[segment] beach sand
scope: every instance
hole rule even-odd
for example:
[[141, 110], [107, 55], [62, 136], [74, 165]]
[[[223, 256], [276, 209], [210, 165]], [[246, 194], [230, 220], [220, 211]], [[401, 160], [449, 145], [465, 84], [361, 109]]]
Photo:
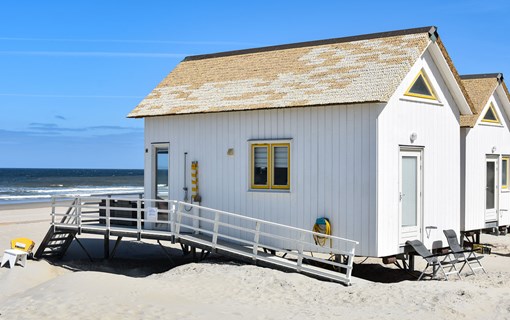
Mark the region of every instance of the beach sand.
[[[102, 238], [81, 235], [82, 242], [95, 259], [91, 263], [80, 248], [73, 244], [65, 258], [54, 263], [29, 260], [26, 267], [0, 268], [0, 319], [66, 319], [71, 318], [132, 319], [308, 319], [342, 318], [357, 319], [456, 319], [460, 318], [477, 319], [495, 318], [510, 319], [510, 236], [482, 235], [482, 242], [492, 245], [492, 253], [484, 256], [483, 263], [488, 275], [465, 276], [462, 280], [442, 281], [416, 281], [406, 273], [391, 265], [381, 265], [381, 259], [356, 258], [353, 286], [347, 287], [333, 283], [316, 280], [302, 275], [242, 264], [213, 255], [204, 262], [193, 263], [190, 256], [183, 256], [178, 247], [165, 243], [172, 259], [168, 258], [155, 242], [124, 240], [113, 259], [107, 261], [102, 259]], [[26, 205], [20, 206], [0, 206], [0, 244], [7, 248], [11, 239], [18, 237], [28, 237], [37, 242], [41, 241], [49, 226], [50, 206]], [[417, 259], [417, 270], [425, 265]]]

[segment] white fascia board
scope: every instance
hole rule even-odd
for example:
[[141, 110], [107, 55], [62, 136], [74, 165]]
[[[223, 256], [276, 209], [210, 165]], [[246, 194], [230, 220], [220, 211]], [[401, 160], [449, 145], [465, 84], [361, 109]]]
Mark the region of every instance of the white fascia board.
[[464, 115], [471, 115], [473, 114], [469, 105], [453, 74], [452, 70], [450, 68], [437, 43], [431, 41], [428, 46], [426, 50], [430, 50], [429, 51], [444, 79], [446, 84], [458, 107], [461, 114]]
[[498, 95], [500, 102], [501, 100], [502, 106], [508, 118], [510, 118], [510, 102], [507, 96], [502, 84], [499, 84], [496, 89], [494, 93]]

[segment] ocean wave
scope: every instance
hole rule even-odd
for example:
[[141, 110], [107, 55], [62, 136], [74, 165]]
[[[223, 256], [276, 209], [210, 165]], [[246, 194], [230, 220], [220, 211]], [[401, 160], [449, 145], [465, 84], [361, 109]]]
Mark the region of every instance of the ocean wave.
[[39, 188], [35, 189], [29, 188], [11, 188], [8, 190], [0, 190], [0, 201], [20, 201], [24, 200], [29, 201], [45, 199], [49, 199], [54, 196], [71, 198], [81, 196], [103, 195], [105, 194], [114, 195], [118, 195], [138, 193], [144, 193], [144, 187], [132, 187], [128, 186], [126, 187], [94, 187], [72, 188]]
[[134, 192], [143, 191], [143, 187], [127, 186], [125, 187], [87, 187], [65, 188], [50, 188], [24, 189], [28, 192], [41, 193], [74, 193], [78, 192], [79, 193], [83, 192], [90, 193], [126, 192], [126, 191], [131, 192], [135, 190]]
[[26, 195], [21, 196], [10, 195], [6, 196], [0, 196], [0, 200], [28, 200], [45, 199], [49, 199], [53, 196], [49, 195], [34, 195], [30, 196]]

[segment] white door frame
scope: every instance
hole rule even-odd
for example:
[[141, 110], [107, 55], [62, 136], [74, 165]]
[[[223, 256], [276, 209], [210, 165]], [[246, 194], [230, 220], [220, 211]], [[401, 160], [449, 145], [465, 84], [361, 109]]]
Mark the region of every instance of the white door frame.
[[[499, 155], [487, 155], [485, 160], [484, 185], [484, 198], [485, 202], [484, 218], [485, 222], [492, 222], [498, 220], [499, 204], [500, 181], [499, 168]], [[487, 163], [491, 162], [494, 163], [494, 208], [487, 209]]]
[[[400, 147], [399, 154], [399, 182], [398, 193], [399, 209], [399, 245], [405, 245], [406, 240], [418, 240], [423, 241], [423, 231], [422, 233], [423, 225], [423, 148]], [[416, 225], [412, 226], [403, 226], [403, 220], [402, 216], [403, 210], [402, 205], [406, 195], [403, 189], [403, 177], [402, 162], [403, 157], [412, 157], [416, 158], [416, 187], [415, 191], [416, 201]]]
[[[151, 177], [150, 190], [151, 192], [150, 197], [153, 199], [158, 199], [158, 195], [157, 177], [158, 165], [157, 161], [158, 155], [157, 151], [160, 149], [166, 149], [168, 153], [168, 161], [167, 165], [168, 169], [167, 183], [168, 191], [166, 198], [159, 198], [160, 199], [169, 199], [170, 191], [170, 144], [166, 142], [151, 143]], [[169, 217], [169, 213], [163, 212], [159, 210], [169, 210], [168, 206], [161, 202], [155, 202], [153, 200], [150, 206], [158, 209], [158, 214], [157, 215], [158, 220], [167, 220]], [[169, 224], [160, 223], [146, 222], [147, 228], [150, 229], [154, 229], [169, 230]]]

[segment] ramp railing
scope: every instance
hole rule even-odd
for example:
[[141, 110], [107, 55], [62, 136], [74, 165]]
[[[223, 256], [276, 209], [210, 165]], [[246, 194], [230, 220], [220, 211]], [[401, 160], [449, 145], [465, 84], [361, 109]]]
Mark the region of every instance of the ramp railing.
[[[292, 265], [298, 272], [316, 274], [350, 284], [356, 245], [356, 241], [255, 218], [247, 217], [243, 215], [174, 200], [103, 197], [79, 197], [70, 206], [54, 200], [52, 202], [52, 226], [57, 227], [72, 227], [84, 232], [92, 230], [103, 230], [110, 231], [121, 230], [140, 238], [147, 234], [173, 236], [176, 241], [184, 240], [205, 243], [212, 250], [218, 249], [229, 250], [240, 255], [272, 264]], [[327, 241], [320, 241], [324, 246], [318, 245], [313, 237], [320, 237]], [[59, 214], [59, 208], [67, 208], [65, 212]], [[58, 222], [59, 215], [65, 218]], [[269, 253], [279, 253], [278, 257]]]

